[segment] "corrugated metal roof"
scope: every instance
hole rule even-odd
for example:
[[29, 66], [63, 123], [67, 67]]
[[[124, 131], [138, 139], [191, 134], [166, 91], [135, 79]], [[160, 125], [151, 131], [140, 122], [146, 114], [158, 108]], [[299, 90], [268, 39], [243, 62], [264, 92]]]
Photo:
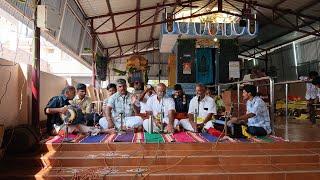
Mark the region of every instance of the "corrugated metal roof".
[[[117, 46], [121, 46], [124, 44], [131, 44], [122, 47], [122, 52], [133, 51], [136, 40], [136, 30], [138, 33], [138, 42], [154, 39], [158, 39], [160, 35], [160, 25], [142, 27], [138, 27], [138, 30], [134, 28], [137, 24], [137, 19], [136, 15], [140, 14], [140, 23], [151, 23], [155, 21], [160, 21], [164, 10], [154, 19], [157, 4], [170, 3], [177, 2], [174, 0], [140, 0], [140, 9], [143, 8], [154, 7], [147, 10], [137, 12], [137, 0], [109, 0], [112, 13], [114, 13], [115, 29], [113, 29], [113, 24], [111, 19], [96, 31], [99, 32], [115, 31], [116, 32], [98, 35], [105, 48]], [[320, 4], [313, 0], [257, 0], [256, 3], [255, 9], [257, 9], [257, 18], [259, 23], [260, 31], [259, 35], [254, 39], [247, 42], [242, 40], [240, 44], [247, 45], [240, 49], [247, 50], [263, 43], [271, 44], [279, 43], [286, 40], [287, 41], [297, 37], [295, 36], [283, 36], [287, 33], [294, 32], [294, 27], [291, 25], [296, 23], [296, 13], [308, 16], [319, 17], [320, 13]], [[78, 2], [87, 17], [91, 17], [105, 15], [105, 18], [98, 18], [94, 19], [94, 28], [96, 28], [106, 21], [110, 17], [108, 6], [107, 4], [108, 0], [97, 0], [93, 1], [89, 0], [78, 0]], [[223, 10], [227, 11], [240, 12], [244, 5], [245, 0], [227, 0], [223, 2]], [[199, 12], [203, 12], [213, 8], [217, 8], [217, 1], [202, 0], [191, 3], [198, 8], [205, 7]], [[169, 12], [175, 8], [175, 12], [183, 8], [183, 10], [189, 10], [188, 4], [184, 4], [184, 6], [178, 5], [168, 6], [166, 10]], [[119, 47], [119, 49], [115, 48], [108, 49], [108, 54], [112, 53], [112, 56], [119, 56], [121, 52]], [[300, 24], [314, 21], [314, 19], [309, 19], [304, 17], [298, 21]], [[137, 44], [138, 49], [145, 47], [149, 49], [148, 42]], [[279, 37], [285, 40], [272, 41], [273, 39]], [[127, 30], [118, 32], [116, 31], [125, 28], [131, 28]], [[181, 0], [181, 2], [185, 2], [188, 0]], [[158, 10], [162, 9], [164, 7], [159, 7]], [[271, 10], [275, 7], [276, 11]], [[119, 42], [116, 37], [118, 34]], [[288, 28], [280, 27], [282, 26], [286, 26]], [[153, 34], [151, 34], [153, 28]], [[128, 20], [131, 16], [132, 18]]]

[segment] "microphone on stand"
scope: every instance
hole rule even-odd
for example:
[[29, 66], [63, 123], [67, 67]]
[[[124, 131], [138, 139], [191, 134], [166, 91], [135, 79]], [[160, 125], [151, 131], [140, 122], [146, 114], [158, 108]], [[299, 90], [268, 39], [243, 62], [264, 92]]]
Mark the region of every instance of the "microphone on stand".
[[125, 104], [126, 99], [126, 95], [122, 97], [123, 99], [123, 112], [120, 113], [120, 132], [121, 132], [125, 129], [123, 127], [125, 115], [125, 108], [126, 102]]
[[163, 123], [164, 115], [164, 111], [163, 107], [164, 109], [163, 105], [164, 107], [163, 102], [163, 97], [162, 95], [160, 102], [161, 100], [161, 104], [160, 117], [160, 121], [161, 125], [160, 130], [162, 133], [164, 130], [164, 125], [163, 127], [164, 121]]
[[199, 109], [201, 98], [198, 94], [197, 98], [198, 97], [197, 101], [198, 99], [197, 103], [198, 101], [197, 108], [196, 110], [195, 108], [194, 116], [194, 120], [197, 126], [198, 123]]

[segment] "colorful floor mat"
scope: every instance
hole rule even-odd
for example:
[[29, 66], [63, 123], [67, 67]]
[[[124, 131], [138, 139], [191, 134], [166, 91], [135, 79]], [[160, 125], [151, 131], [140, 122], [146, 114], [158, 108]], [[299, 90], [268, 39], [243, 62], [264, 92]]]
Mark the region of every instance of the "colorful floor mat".
[[74, 134], [70, 134], [66, 137], [57, 135], [58, 136], [55, 136], [47, 141], [47, 143], [60, 143], [67, 139], [71, 140], [70, 141], [70, 142], [75, 143], [77, 143], [81, 141], [81, 138], [82, 140], [84, 136], [80, 134], [76, 135]]
[[118, 135], [114, 140], [114, 142], [133, 142], [134, 133], [133, 133], [129, 132], [131, 133], [126, 133]]
[[106, 134], [99, 134], [101, 135], [91, 136], [87, 136], [83, 139], [79, 142], [81, 143], [99, 143], [103, 142], [105, 138], [107, 138], [108, 135]]
[[[121, 142], [142, 143], [197, 143], [214, 142], [218, 142], [218, 137], [212, 135], [207, 133], [203, 133], [183, 132], [172, 134], [151, 134], [142, 132], [136, 133], [127, 133], [119, 135], [117, 134], [102, 134], [95, 136], [77, 135], [71, 134], [67, 137], [70, 138], [72, 143], [112, 143]], [[227, 136], [223, 137], [220, 137], [219, 142], [229, 143], [261, 143], [282, 142], [286, 141], [283, 138], [271, 135], [261, 137], [241, 138], [231, 138]], [[46, 143], [50, 144], [63, 142], [64, 137], [58, 136], [55, 136], [46, 141]]]

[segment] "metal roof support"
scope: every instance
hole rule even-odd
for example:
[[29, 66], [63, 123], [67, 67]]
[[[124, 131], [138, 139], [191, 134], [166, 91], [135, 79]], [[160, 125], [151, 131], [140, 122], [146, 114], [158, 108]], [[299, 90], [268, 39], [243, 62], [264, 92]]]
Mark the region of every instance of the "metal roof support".
[[[150, 42], [151, 44], [153, 41], [153, 37], [155, 26], [154, 24], [151, 28], [150, 37], [149, 36]], [[156, 22], [157, 19], [160, 11], [159, 12], [157, 7], [156, 9], [154, 15], [153, 23]], [[157, 5], [159, 5], [158, 3]]]
[[[298, 23], [295, 24], [293, 23], [285, 17], [279, 13], [275, 12], [275, 13], [279, 15], [280, 17], [281, 18], [289, 24], [294, 28], [297, 28], [297, 25]], [[320, 33], [316, 31], [319, 31], [317, 30], [313, 27], [310, 25], [307, 26], [314, 30], [315, 32]], [[302, 19], [301, 20], [305, 23], [307, 22]], [[302, 17], [298, 17], [297, 15], [297, 19], [300, 18]], [[308, 32], [307, 30], [306, 32]], [[299, 29], [298, 30], [299, 32]]]
[[281, 4], [287, 1], [288, 0], [280, 0], [280, 1], [274, 4], [273, 7], [276, 8]]
[[34, 19], [33, 21], [34, 25], [34, 33], [33, 50], [33, 54], [32, 73], [31, 77], [32, 81], [32, 90], [31, 88], [32, 94], [32, 118], [31, 122], [33, 127], [34, 127], [38, 130], [40, 130], [40, 117], [39, 113], [40, 105], [40, 50], [41, 52], [40, 43], [40, 28], [37, 27], [37, 17], [38, 19], [37, 12], [37, 5], [41, 5], [41, 0], [33, 0], [33, 4], [35, 5], [33, 17]]
[[121, 48], [119, 48], [115, 49], [111, 54], [110, 52], [110, 56], [114, 54], [114, 53], [120, 49]]
[[[153, 14], [153, 15], [149, 17], [140, 23], [143, 24], [156, 15], [157, 14]], [[185, 8], [183, 6], [182, 8], [178, 10], [178, 11], [173, 14], [174, 15], [178, 13], [179, 12]], [[166, 9], [166, 7], [162, 8], [158, 11], [158, 14], [162, 11]], [[156, 10], [157, 10], [157, 9], [156, 8]]]
[[[309, 15], [301, 14], [300, 12], [296, 12], [290, 9], [275, 7], [270, 6], [265, 4], [254, 3], [254, 6], [261, 7], [267, 9], [276, 11], [281, 12], [287, 12], [289, 14], [296, 15], [301, 17], [306, 18], [317, 21], [320, 21], [320, 17], [317, 17]], [[232, 0], [234, 1], [243, 3], [246, 1], [244, 0]]]
[[223, 8], [223, 5], [222, 0], [218, 0], [217, 3], [218, 1], [218, 11], [221, 12], [222, 12]]
[[[106, 0], [107, 5], [108, 7], [109, 13], [110, 13], [112, 14], [111, 17], [112, 22], [113, 26], [113, 31], [115, 31], [116, 37], [118, 44], [118, 45], [120, 49], [120, 54], [122, 53], [122, 49], [119, 38], [117, 31], [114, 30], [116, 30], [115, 25], [114, 15], [112, 13], [112, 9], [111, 7], [110, 0]], [[99, 34], [98, 32], [97, 34]]]
[[[135, 54], [133, 53], [129, 53], [131, 54], [127, 54], [118, 56], [114, 56], [110, 57], [110, 60], [115, 59], [122, 58], [123, 57], [127, 57]], [[145, 51], [140, 51], [139, 54], [143, 54], [156, 51], [160, 50], [157, 48], [155, 49], [153, 49]]]
[[[314, 0], [309, 3], [303, 6], [302, 6], [295, 10], [297, 13], [301, 13], [303, 11], [308, 9], [309, 8], [310, 8], [320, 2], [318, 1], [320, 0]], [[280, 16], [274, 16], [275, 12], [276, 11], [272, 10], [273, 11], [273, 15], [272, 19], [274, 22], [280, 18]], [[288, 14], [288, 12], [281, 12], [282, 13], [282, 17], [283, 16]], [[265, 26], [263, 25], [259, 28], [263, 28]], [[298, 21], [297, 20], [296, 25], [298, 25]], [[295, 15], [297, 16], [295, 17], [301, 17], [299, 16]]]
[[[155, 9], [158, 7], [169, 7], [177, 5], [189, 4], [190, 2], [190, 0], [186, 0], [187, 1], [183, 1], [177, 2], [179, 1], [172, 3], [165, 3], [161, 4], [158, 6], [152, 6], [138, 9], [129, 10], [120, 12], [116, 12], [114, 13], [109, 11], [109, 13], [104, 15], [102, 15], [90, 17], [86, 18], [88, 19], [94, 19], [106, 17], [120, 15], [131, 13], [136, 13], [137, 11], [142, 12], [140, 11], [145, 11]], [[202, 1], [204, 0], [191, 0], [193, 2], [197, 2]], [[108, 1], [110, 0], [106, 0]]]
[[137, 13], [134, 14], [125, 20], [117, 26], [115, 27], [117, 28], [123, 25], [124, 24], [137, 15]]
[[135, 48], [135, 45], [134, 45], [126, 51], [121, 54], [122, 55], [126, 54], [127, 53], [131, 50]]
[[106, 20], [96, 28], [95, 27], [94, 32], [96, 31], [102, 26], [106, 23], [112, 18], [110, 17]]
[[224, 1], [236, 9], [241, 13], [242, 13], [242, 10], [227, 0]]
[[[303, 38], [308, 36], [310, 35], [306, 34], [304, 35], [290, 40], [277, 45], [270, 47], [266, 49], [265, 50], [265, 51], [269, 51], [273, 49], [284, 45], [289, 43]], [[262, 52], [264, 51], [259, 51]]]
[[[254, 58], [254, 56], [252, 55], [238, 54], [241, 56], [248, 58]], [[257, 57], [255, 59], [261, 60], [265, 61], [265, 59]]]
[[[140, 26], [140, 11], [137, 10], [140, 9], [140, 0], [136, 0], [136, 7], [137, 11], [136, 18], [136, 26]], [[134, 51], [137, 51], [138, 49], [138, 45], [137, 41], [138, 43], [139, 33], [139, 29], [138, 27], [135, 31], [135, 43], [134, 47], [135, 45]]]
[[[159, 21], [154, 23], [142, 24], [139, 26], [133, 26], [120, 29], [108, 31], [102, 32], [98, 32], [96, 33], [100, 35], [104, 34], [108, 34], [116, 32], [125, 31], [138, 28], [146, 27], [155, 25], [160, 24], [166, 23], [169, 20], [161, 20], [163, 21]], [[191, 15], [183, 17], [173, 19], [173, 21], [181, 20], [186, 19], [190, 19], [190, 18], [202, 16], [210, 14], [218, 13], [218, 11], [213, 11], [211, 12], [206, 12], [198, 14]], [[224, 13], [228, 13], [229, 12], [223, 11]]]
[[[154, 14], [152, 15], [140, 23], [143, 24], [152, 18], [155, 17], [156, 14]], [[154, 10], [159, 12], [157, 13], [159, 13], [167, 8], [162, 8], [158, 11], [157, 7], [156, 9]]]
[[66, 0], [63, 6], [64, 8], [63, 7], [63, 12], [61, 17], [60, 26], [59, 25], [60, 29], [58, 33], [57, 40], [60, 41], [61, 34], [63, 22], [64, 22], [64, 18], [65, 16], [64, 15], [66, 11], [67, 3], [67, 2]]
[[93, 20], [91, 20], [91, 25], [90, 30], [91, 28], [92, 44], [92, 50], [91, 48], [92, 56], [92, 84], [94, 89], [96, 86], [96, 34], [94, 33]]
[[[309, 25], [306, 25], [309, 27], [313, 30], [319, 34], [320, 34], [320, 30], [315, 29], [313, 26]], [[298, 16], [296, 16], [297, 22], [299, 21], [298, 20], [299, 18], [302, 22], [307, 23], [304, 19]], [[297, 24], [298, 24], [298, 23], [297, 23]]]
[[[208, 3], [207, 4], [203, 6], [199, 9], [193, 13], [191, 14], [197, 14], [195, 13], [199, 12], [211, 4], [212, 4], [212, 1], [208, 1]], [[214, 6], [217, 4], [216, 2]]]
[[[138, 44], [150, 42], [152, 43], [154, 41], [158, 41], [158, 39], [151, 39], [153, 40], [149, 39], [151, 40], [139, 41], [138, 40]], [[136, 42], [132, 43], [122, 44], [122, 47], [132, 45], [136, 44], [134, 43]], [[116, 46], [112, 46], [105, 49], [108, 49], [120, 47], [118, 45]]]
[[268, 55], [268, 51], [266, 51], [265, 56], [265, 69], [267, 73], [268, 71], [268, 60], [269, 62]]
[[[276, 36], [271, 39], [258, 43], [256, 46], [250, 48], [260, 47], [258, 46], [265, 44], [266, 44], [274, 40], [275, 39], [279, 38], [287, 34], [294, 32], [296, 30], [289, 30], [285, 32], [277, 36]], [[314, 23], [315, 22], [308, 22], [308, 23], [297, 26], [300, 28], [306, 26], [307, 26]], [[245, 51], [241, 51], [243, 52], [247, 51], [246, 49]], [[266, 50], [268, 49], [263, 49]], [[249, 48], [248, 50], [250, 50]]]
[[256, 48], [260, 50], [263, 50], [264, 52], [265, 49], [258, 47], [250, 46], [245, 44], [241, 45], [247, 47], [252, 48]]
[[293, 26], [291, 27], [290, 27], [283, 25], [275, 23], [275, 22], [260, 11], [254, 7], [251, 7], [254, 9], [266, 19], [272, 24], [277, 25], [277, 26], [285, 28], [290, 29], [304, 33], [309, 35], [320, 36], [320, 34], [319, 34], [315, 32], [311, 32], [300, 29], [300, 27], [298, 26], [296, 26], [291, 22], [285, 18], [284, 17], [280, 17], [282, 18], [291, 25]]

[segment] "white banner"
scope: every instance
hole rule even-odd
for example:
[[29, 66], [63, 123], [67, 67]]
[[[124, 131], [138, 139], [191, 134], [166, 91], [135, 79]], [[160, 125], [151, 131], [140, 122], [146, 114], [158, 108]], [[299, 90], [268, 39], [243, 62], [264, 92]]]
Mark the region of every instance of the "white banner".
[[230, 61], [229, 64], [229, 78], [240, 78], [240, 62], [238, 61]]

